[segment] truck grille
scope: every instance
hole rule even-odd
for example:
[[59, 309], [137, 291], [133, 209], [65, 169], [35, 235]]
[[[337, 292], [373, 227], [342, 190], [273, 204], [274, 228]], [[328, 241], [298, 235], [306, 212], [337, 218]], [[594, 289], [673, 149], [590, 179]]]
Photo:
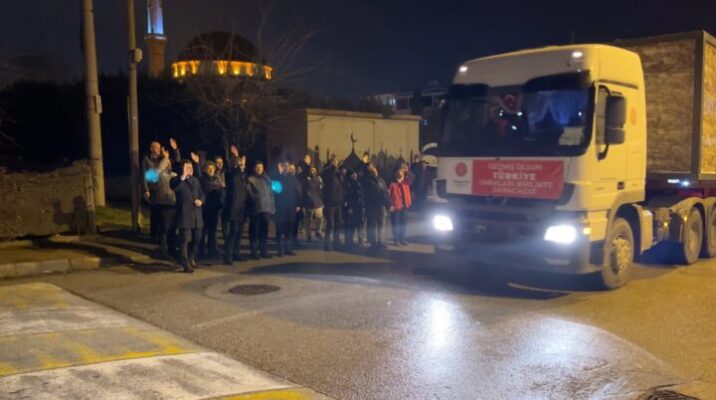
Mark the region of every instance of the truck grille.
[[[553, 205], [536, 207], [482, 206], [464, 204], [455, 211], [458, 218], [458, 229], [465, 238], [469, 238], [473, 241], [486, 242], [498, 242], [502, 243], [519, 241], [531, 238], [541, 239], [547, 226], [552, 220], [556, 220], [556, 212]], [[559, 219], [577, 219], [578, 215], [563, 212], [559, 212]]]
[[462, 212], [462, 216], [465, 218], [470, 219], [491, 220], [496, 221], [530, 221], [534, 219], [534, 217], [527, 214], [517, 213], [500, 212], [490, 211], [486, 211], [467, 209]]
[[461, 231], [465, 237], [473, 241], [489, 243], [502, 243], [523, 240], [527, 238], [535, 238], [540, 237], [542, 233], [539, 225], [528, 224], [530, 225], [489, 222], [470, 222], [464, 221], [461, 227]]

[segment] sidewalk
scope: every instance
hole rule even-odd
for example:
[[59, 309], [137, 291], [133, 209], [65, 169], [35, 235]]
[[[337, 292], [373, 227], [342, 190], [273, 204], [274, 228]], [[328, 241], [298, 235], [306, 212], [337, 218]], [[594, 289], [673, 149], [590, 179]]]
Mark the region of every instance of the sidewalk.
[[0, 287], [0, 399], [19, 398], [48, 399], [66, 398], [77, 399], [212, 399], [218, 398], [280, 400], [327, 399], [326, 397], [248, 366], [228, 357], [205, 349], [165, 331], [76, 296], [56, 286], [43, 283], [33, 283]]
[[[157, 245], [147, 240], [140, 238], [128, 230], [110, 230], [97, 235], [75, 236], [55, 236], [43, 239], [8, 242], [0, 242], [0, 279], [17, 278], [53, 273], [68, 273], [74, 271], [100, 268], [123, 264], [133, 264], [138, 267], [150, 270], [169, 269], [181, 270], [177, 264], [152, 258]], [[408, 236], [415, 245], [409, 250], [427, 253], [432, 252], [432, 247], [423, 236], [430, 228], [415, 215], [411, 215], [408, 224]], [[391, 234], [389, 224], [384, 229], [386, 242], [390, 243]], [[314, 241], [309, 247], [321, 248], [321, 241]], [[408, 251], [405, 247], [394, 248], [390, 246], [393, 251]], [[270, 243], [273, 247], [272, 233]], [[244, 238], [244, 245], [248, 241]]]
[[100, 235], [86, 236], [55, 236], [44, 239], [0, 243], [0, 279], [25, 277], [49, 273], [65, 273], [73, 271], [92, 269], [126, 263], [152, 265], [163, 264], [163, 262], [152, 259], [151, 255], [156, 246], [152, 244], [133, 237], [128, 232], [116, 231]]

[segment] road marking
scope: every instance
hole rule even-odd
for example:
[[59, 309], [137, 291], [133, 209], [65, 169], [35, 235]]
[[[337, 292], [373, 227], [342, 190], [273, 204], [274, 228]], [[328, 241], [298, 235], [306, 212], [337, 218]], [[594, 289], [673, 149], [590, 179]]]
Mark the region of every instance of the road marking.
[[15, 310], [39, 307], [66, 308], [70, 306], [69, 299], [66, 292], [55, 286], [43, 283], [28, 283], [30, 284], [13, 285], [0, 288], [0, 310], [7, 309]]
[[133, 320], [116, 313], [94, 307], [86, 307], [82, 306], [65, 309], [41, 308], [31, 308], [15, 310], [0, 310], [0, 336], [23, 335], [62, 331], [84, 330], [98, 328], [118, 327], [136, 324]]
[[50, 369], [128, 359], [177, 354], [199, 351], [199, 348], [171, 334], [157, 330], [145, 330], [130, 326], [116, 328], [107, 328], [76, 331], [57, 332], [5, 337], [0, 337], [0, 352], [2, 360], [0, 364], [0, 376]]
[[279, 390], [275, 390], [259, 392], [234, 395], [219, 398], [213, 400], [307, 400], [315, 398], [315, 394], [305, 389], [297, 388], [298, 389]]
[[244, 395], [238, 399], [276, 400], [299, 400], [323, 397], [222, 355], [208, 351], [180, 337], [71, 294], [55, 286], [46, 284], [25, 284], [0, 287], [0, 399], [13, 398], [52, 399], [62, 398], [109, 399], [175, 398], [188, 399], [202, 399]]
[[[218, 398], [240, 394], [251, 394], [258, 396], [263, 392], [286, 393], [284, 397], [273, 397], [281, 400], [304, 400], [312, 397], [299, 397], [286, 390], [296, 386], [279, 380], [267, 374], [244, 365], [232, 359], [215, 353], [205, 352], [126, 360], [19, 374], [0, 378], [0, 398], [22, 398], [45, 399], [70, 398], [101, 399], [118, 399], [166, 398], [197, 399]], [[272, 397], [248, 397], [245, 399], [257, 399], [266, 400]]]
[[132, 325], [137, 325], [137, 321], [124, 315], [98, 306], [94, 303], [73, 295], [53, 285], [42, 283], [25, 284], [0, 287], [0, 337], [14, 335], [26, 335], [39, 333], [88, 329]]

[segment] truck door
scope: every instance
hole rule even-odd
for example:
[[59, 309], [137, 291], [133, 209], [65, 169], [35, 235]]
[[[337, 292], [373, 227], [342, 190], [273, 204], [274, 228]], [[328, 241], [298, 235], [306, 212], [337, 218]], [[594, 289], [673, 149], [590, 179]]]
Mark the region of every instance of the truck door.
[[610, 206], [617, 195], [627, 189], [627, 162], [629, 134], [626, 135], [627, 141], [622, 144], [606, 144], [605, 135], [606, 103], [610, 93], [623, 95], [627, 102], [627, 110], [633, 99], [629, 95], [622, 86], [599, 84], [595, 102], [595, 131], [593, 136], [595, 153], [597, 164], [595, 186], [595, 193], [600, 199], [600, 203]]

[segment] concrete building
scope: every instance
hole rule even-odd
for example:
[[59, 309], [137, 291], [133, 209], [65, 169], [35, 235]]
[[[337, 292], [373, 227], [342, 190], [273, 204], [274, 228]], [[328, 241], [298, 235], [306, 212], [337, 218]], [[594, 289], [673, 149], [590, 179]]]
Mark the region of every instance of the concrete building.
[[162, 5], [163, 0], [147, 0], [147, 32], [144, 36], [148, 51], [148, 73], [150, 77], [158, 77], [164, 71], [165, 65], [165, 52], [167, 44], [167, 37], [164, 32]]
[[383, 105], [390, 107], [394, 113], [403, 115], [410, 114], [415, 114], [416, 110], [422, 111], [427, 108], [437, 107], [441, 101], [445, 98], [447, 91], [444, 87], [435, 86], [417, 91], [402, 91], [379, 94], [370, 97]]
[[303, 109], [279, 120], [269, 128], [267, 139], [270, 163], [276, 162], [279, 158], [286, 157], [295, 162], [301, 160], [306, 153], [312, 154], [317, 165], [322, 165], [329, 157], [334, 155], [343, 161], [353, 154], [359, 157], [365, 152], [369, 153], [373, 162], [383, 171], [391, 170], [398, 159], [408, 160], [419, 151], [419, 127], [420, 117], [409, 115], [395, 115], [387, 117], [382, 114], [319, 109]]
[[404, 115], [419, 115], [422, 119], [420, 125], [420, 140], [423, 145], [437, 140], [441, 123], [441, 114], [439, 104], [447, 97], [447, 89], [438, 85], [434, 82], [424, 89], [413, 91], [402, 91], [380, 94], [368, 97], [371, 99], [379, 102], [383, 105], [389, 107], [395, 114]]

